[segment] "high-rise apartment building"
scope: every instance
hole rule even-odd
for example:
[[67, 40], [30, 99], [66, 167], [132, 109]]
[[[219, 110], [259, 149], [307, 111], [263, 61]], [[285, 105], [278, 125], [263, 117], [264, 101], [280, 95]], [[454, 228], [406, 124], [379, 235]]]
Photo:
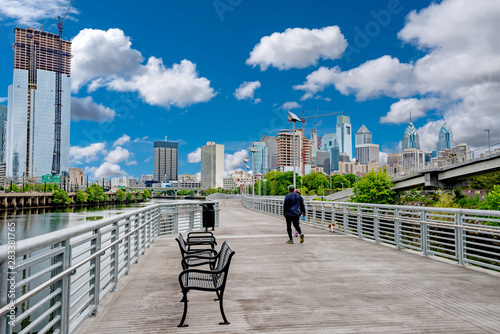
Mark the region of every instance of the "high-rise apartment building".
[[265, 142], [254, 142], [253, 147], [257, 148], [258, 151], [253, 154], [254, 160], [253, 165], [255, 169], [254, 171], [255, 175], [261, 174], [264, 175], [267, 173], [268, 169], [268, 150], [267, 146]]
[[410, 121], [408, 124], [403, 137], [402, 148], [402, 150], [414, 148], [415, 149], [420, 149], [420, 147], [419, 136], [413, 123]]
[[372, 144], [372, 134], [363, 124], [355, 135], [355, 140], [356, 160], [361, 164], [365, 164], [377, 162], [379, 161], [379, 144]]
[[337, 121], [336, 130], [337, 140], [339, 145], [340, 153], [345, 153], [349, 156], [349, 160], [353, 158], [352, 149], [352, 136], [350, 120], [350, 116], [337, 116]]
[[[54, 159], [59, 162], [57, 166], [61, 173], [69, 173], [69, 168], [71, 85], [71, 42], [62, 40], [61, 87], [61, 101], [57, 102], [56, 98], [58, 90], [56, 86], [59, 66], [59, 36], [54, 34], [30, 28], [25, 29], [15, 28], [14, 59], [13, 84], [8, 88], [8, 110], [6, 136], [6, 148], [5, 157], [8, 177], [37, 176], [52, 173]], [[61, 106], [61, 119], [56, 119], [55, 105]], [[60, 132], [55, 130], [60, 126]], [[60, 148], [55, 151], [55, 146]]]
[[444, 149], [450, 149], [454, 147], [453, 138], [453, 133], [450, 127], [445, 123], [442, 127], [439, 132], [438, 139], [438, 141], [436, 145], [437, 149], [437, 150], [438, 155], [440, 151]]
[[154, 180], [158, 182], [165, 181], [178, 181], [178, 142], [170, 142], [166, 141], [160, 141], [154, 142], [154, 165], [153, 172]]
[[2, 105], [0, 105], [0, 162], [4, 162], [5, 160], [5, 144], [6, 134], [7, 114], [7, 107]]
[[207, 145], [201, 147], [201, 184], [202, 188], [222, 188], [224, 184], [224, 145], [220, 144], [215, 144], [215, 142], [207, 142]]
[[278, 133], [277, 141], [278, 147], [278, 169], [282, 171], [292, 171], [295, 165], [295, 170], [299, 175], [303, 175], [307, 174], [311, 166], [311, 147], [310, 140], [304, 136], [301, 129], [297, 129], [295, 135], [295, 164], [293, 159], [294, 155], [293, 146], [293, 133], [284, 131]]
[[425, 156], [424, 151], [419, 149], [413, 148], [407, 148], [409, 149], [404, 149], [402, 152], [402, 164], [406, 172], [407, 171], [417, 171], [423, 168], [425, 164]]
[[277, 148], [277, 138], [273, 136], [271, 136], [263, 135], [261, 140], [259, 141], [267, 143], [266, 144], [268, 153], [268, 169], [267, 171], [277, 170], [278, 153]]

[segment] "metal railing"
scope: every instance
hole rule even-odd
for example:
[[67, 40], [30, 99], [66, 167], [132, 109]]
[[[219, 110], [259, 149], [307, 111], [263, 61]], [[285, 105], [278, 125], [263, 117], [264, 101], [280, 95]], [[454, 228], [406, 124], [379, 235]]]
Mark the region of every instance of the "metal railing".
[[[10, 244], [0, 246], [0, 333], [73, 333], [87, 316], [97, 313], [100, 301], [111, 291], [116, 289], [118, 280], [124, 275], [128, 274], [131, 264], [136, 263], [157, 236], [202, 228], [202, 201], [177, 201], [170, 203], [152, 205], [96, 222], [84, 224], [16, 242], [15, 246]], [[218, 202], [209, 202], [215, 205], [215, 226], [219, 225]]]
[[[357, 237], [419, 252], [424, 255], [445, 258], [455, 261], [461, 265], [473, 265], [494, 270], [500, 271], [500, 211], [476, 210], [386, 205], [342, 202], [329, 202], [305, 201], [306, 211], [306, 224]], [[242, 196], [242, 202], [247, 208], [279, 217], [283, 217], [283, 198]]]

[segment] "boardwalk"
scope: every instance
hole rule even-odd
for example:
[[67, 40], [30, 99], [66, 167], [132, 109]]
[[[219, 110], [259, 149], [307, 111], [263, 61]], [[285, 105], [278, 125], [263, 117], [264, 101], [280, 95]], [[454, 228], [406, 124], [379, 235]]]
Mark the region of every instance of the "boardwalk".
[[130, 275], [120, 281], [117, 292], [108, 295], [101, 303], [98, 315], [85, 321], [77, 333], [272, 333], [500, 333], [500, 276], [469, 269], [350, 237], [334, 234], [308, 226], [304, 227], [305, 244], [286, 245], [284, 220], [246, 210], [238, 200], [222, 200], [220, 224], [215, 233], [220, 245], [226, 239], [236, 251], [230, 270], [225, 298], [226, 315], [231, 324], [227, 326], [217, 325], [221, 319], [218, 303], [213, 301], [215, 294], [193, 291], [188, 294], [190, 302], [186, 322], [190, 327], [180, 329], [176, 327], [182, 315], [181, 294], [177, 277], [181, 270], [179, 249], [173, 237], [160, 237], [133, 268]]

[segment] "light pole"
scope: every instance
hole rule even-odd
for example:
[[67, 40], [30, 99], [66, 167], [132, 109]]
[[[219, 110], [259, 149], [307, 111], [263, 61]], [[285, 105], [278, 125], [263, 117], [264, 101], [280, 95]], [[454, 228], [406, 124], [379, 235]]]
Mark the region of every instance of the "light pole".
[[298, 122], [296, 121], [301, 122], [300, 118], [296, 115], [288, 111], [288, 115], [289, 114], [287, 118], [289, 121], [293, 122], [293, 134], [292, 138], [293, 142], [293, 185], [295, 189], [296, 187], [296, 177], [295, 173], [296, 161], [295, 142], [295, 123]]
[[247, 168], [246, 164], [250, 161], [248, 160], [250, 159], [246, 158], [243, 160], [245, 168], [244, 169], [244, 192], [246, 195], [246, 189], [247, 189], [246, 185], [247, 181]]
[[300, 191], [302, 195], [303, 193], [303, 180], [302, 179], [300, 180], [301, 184], [301, 190]]
[[488, 155], [490, 155], [490, 130], [488, 129], [484, 131], [488, 133]]
[[264, 196], [267, 196], [267, 179], [263, 179], [264, 185]]
[[252, 154], [252, 194], [254, 198], [255, 192], [255, 160], [254, 156], [257, 151], [258, 153], [258, 149], [256, 147], [252, 146], [248, 148]]

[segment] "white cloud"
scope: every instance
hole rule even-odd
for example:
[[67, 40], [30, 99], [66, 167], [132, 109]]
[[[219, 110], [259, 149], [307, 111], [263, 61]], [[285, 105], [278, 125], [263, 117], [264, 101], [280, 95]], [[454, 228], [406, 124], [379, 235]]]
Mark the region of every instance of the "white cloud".
[[8, 99], [7, 97], [0, 97], [0, 103], [6, 102]]
[[228, 175], [234, 172], [235, 170], [240, 169], [243, 164], [243, 160], [249, 155], [247, 151], [243, 149], [243, 150], [238, 151], [233, 154], [230, 154], [226, 153], [224, 163], [225, 161], [225, 175]]
[[249, 99], [253, 99], [254, 97], [255, 90], [261, 87], [261, 83], [258, 81], [250, 82], [246, 82], [245, 80], [235, 91], [234, 96], [239, 100]]
[[386, 165], [387, 163], [387, 159], [388, 153], [381, 151], [379, 151], [379, 159], [381, 166]]
[[[16, 24], [20, 26], [25, 26], [38, 27], [41, 25], [39, 21], [48, 19], [53, 20], [55, 24], [58, 16], [63, 16], [70, 4], [70, 0], [0, 0], [0, 20], [9, 19], [15, 20]], [[71, 14], [78, 14], [78, 10], [72, 7], [70, 11]]]
[[200, 181], [201, 179], [201, 171], [195, 174], [197, 176], [197, 180]]
[[98, 153], [103, 153], [105, 148], [105, 143], [93, 143], [88, 146], [84, 147], [74, 146], [70, 147], [70, 162], [81, 164], [85, 161], [86, 163], [97, 160]]
[[115, 164], [117, 164], [127, 160], [130, 156], [130, 152], [126, 149], [119, 146], [114, 149], [114, 150], [109, 152], [105, 157], [105, 161]]
[[147, 157], [144, 161], [144, 163], [145, 163], [149, 162], [152, 158], [152, 156]]
[[80, 120], [101, 122], [108, 121], [112, 121], [116, 115], [116, 113], [114, 110], [97, 103], [93, 101], [92, 97], [88, 96], [84, 98], [72, 97], [71, 100], [71, 119], [74, 121], [80, 121]]
[[287, 101], [289, 102], [285, 102], [280, 108], [284, 110], [289, 110], [296, 109], [301, 107], [303, 107], [296, 102], [294, 101]]
[[414, 121], [421, 117], [425, 116], [429, 110], [440, 107], [442, 103], [439, 99], [435, 98], [421, 99], [412, 98], [410, 99], [402, 99], [397, 102], [392, 104], [388, 113], [380, 119], [381, 123], [395, 124], [399, 124], [406, 123], [410, 120], [410, 111], [412, 121]]
[[87, 173], [92, 174], [94, 179], [107, 178], [125, 176], [129, 175], [124, 171], [121, 168], [118, 164], [114, 164], [110, 162], [104, 162], [103, 164], [98, 167], [94, 167], [86, 168], [85, 171]]
[[210, 101], [216, 94], [208, 79], [198, 76], [195, 64], [186, 59], [177, 64], [167, 67], [160, 58], [150, 57], [146, 64], [142, 64], [144, 59], [139, 51], [131, 48], [131, 40], [121, 29], [110, 29], [106, 31], [95, 29], [84, 29], [73, 39], [72, 82], [72, 88], [76, 91], [87, 84], [90, 92], [102, 87], [115, 91], [124, 92], [137, 92], [146, 103], [167, 108], [172, 106], [185, 107], [197, 103]]
[[313, 65], [317, 65], [319, 59], [339, 59], [348, 45], [338, 26], [330, 26], [320, 29], [290, 28], [281, 33], [276, 32], [269, 36], [264, 36], [251, 52], [246, 64], [254, 66], [259, 66], [263, 72], [270, 66], [283, 70], [294, 68], [304, 68]]
[[120, 146], [126, 143], [130, 142], [131, 137], [123, 133], [122, 137], [118, 138], [113, 144], [113, 147], [118, 146]]
[[201, 148], [197, 148], [196, 150], [188, 154], [188, 162], [193, 163], [197, 163], [201, 162]]
[[262, 102], [261, 98], [257, 98], [254, 100], [254, 104], [258, 104], [258, 103]]

